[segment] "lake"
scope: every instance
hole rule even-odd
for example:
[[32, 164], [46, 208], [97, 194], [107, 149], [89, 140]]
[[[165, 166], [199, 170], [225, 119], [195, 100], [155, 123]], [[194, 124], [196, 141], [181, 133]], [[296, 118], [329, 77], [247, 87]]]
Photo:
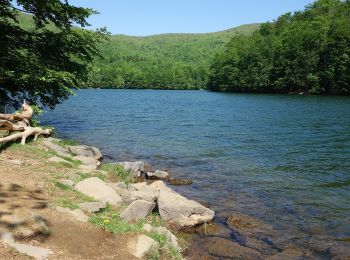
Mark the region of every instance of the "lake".
[[119, 90], [79, 90], [76, 95], [59, 105], [55, 110], [46, 112], [42, 118], [42, 123], [52, 125], [57, 129], [59, 137], [71, 139], [100, 148], [108, 161], [137, 160], [145, 160], [158, 169], [167, 169], [176, 177], [190, 178], [194, 181], [192, 186], [176, 186], [176, 190], [185, 195], [208, 205], [219, 213], [216, 221], [222, 222], [220, 213], [235, 210], [254, 216], [280, 230], [280, 239], [297, 240], [307, 244], [311, 241], [331, 241], [350, 246], [350, 97], [234, 94], [197, 91]]

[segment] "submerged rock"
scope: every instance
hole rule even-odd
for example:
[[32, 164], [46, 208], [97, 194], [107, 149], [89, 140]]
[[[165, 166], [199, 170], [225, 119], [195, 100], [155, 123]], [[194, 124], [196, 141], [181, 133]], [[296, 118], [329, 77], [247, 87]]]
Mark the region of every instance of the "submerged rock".
[[241, 246], [241, 245], [237, 243], [227, 239], [215, 237], [211, 238], [209, 238], [206, 243], [206, 247], [208, 248], [208, 252], [212, 255], [218, 257], [228, 258], [233, 259], [263, 259], [262, 255], [257, 251], [253, 249]]
[[117, 194], [115, 190], [109, 186], [103, 181], [100, 179], [96, 177], [90, 177], [76, 184], [75, 189], [82, 193], [95, 199], [102, 202], [109, 203], [112, 205], [118, 205], [123, 202], [122, 201], [121, 197]]
[[212, 236], [225, 238], [229, 239], [231, 236], [231, 230], [229, 229], [223, 225], [215, 223], [208, 223], [210, 224], [199, 225], [201, 226], [196, 227], [194, 231], [199, 234], [207, 236]]
[[193, 183], [192, 180], [188, 179], [171, 178], [170, 178], [169, 177], [168, 182], [169, 184], [176, 185], [191, 185]]

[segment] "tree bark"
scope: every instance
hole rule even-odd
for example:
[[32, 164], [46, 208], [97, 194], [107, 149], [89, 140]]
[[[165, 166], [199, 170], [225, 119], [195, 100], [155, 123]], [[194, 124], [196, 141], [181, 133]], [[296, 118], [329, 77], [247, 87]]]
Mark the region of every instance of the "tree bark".
[[5, 143], [21, 139], [21, 145], [25, 145], [27, 137], [34, 135], [34, 140], [36, 140], [38, 136], [43, 135], [49, 136], [52, 132], [52, 129], [43, 129], [40, 127], [31, 127], [29, 122], [32, 116], [32, 109], [28, 104], [24, 102], [23, 109], [22, 113], [16, 114], [0, 114], [0, 130], [3, 130], [11, 132], [18, 132], [7, 136], [0, 139], [0, 143]]

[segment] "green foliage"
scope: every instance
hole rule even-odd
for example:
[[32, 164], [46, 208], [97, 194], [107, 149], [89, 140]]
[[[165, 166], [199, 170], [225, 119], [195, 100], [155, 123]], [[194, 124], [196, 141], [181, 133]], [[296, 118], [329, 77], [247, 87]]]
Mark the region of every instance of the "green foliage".
[[31, 107], [33, 110], [33, 115], [30, 121], [30, 125], [33, 126], [39, 126], [40, 122], [39, 118], [40, 116], [43, 112], [43, 111], [39, 106], [35, 105], [31, 106]]
[[181, 254], [179, 250], [172, 245], [169, 245], [168, 248], [168, 254], [170, 258], [170, 259], [177, 260], [181, 260], [183, 259]]
[[111, 233], [116, 234], [135, 232], [141, 232], [144, 224], [144, 221], [141, 220], [137, 222], [132, 224], [125, 221], [121, 220], [119, 213], [115, 210], [109, 205], [104, 209], [101, 212], [94, 214], [90, 217], [90, 222], [95, 224], [101, 227], [106, 230], [110, 231]]
[[147, 255], [147, 259], [150, 260], [159, 260], [161, 257], [160, 253], [158, 249], [154, 249], [150, 251]]
[[97, 57], [94, 62], [94, 68], [90, 76], [90, 80], [87, 86], [94, 87], [117, 88], [143, 88], [166, 89], [196, 89], [205, 88], [208, 76], [208, 70], [210, 62], [216, 53], [222, 49], [232, 36], [250, 34], [258, 28], [259, 24], [249, 24], [221, 32], [202, 34], [166, 34], [143, 37], [137, 37], [122, 35], [111, 36], [109, 41], [103, 42], [98, 46], [101, 51], [102, 57]]
[[120, 165], [114, 163], [111, 163], [107, 164], [102, 164], [100, 168], [100, 169], [109, 173], [110, 174], [117, 176], [119, 181], [123, 181], [126, 184], [133, 182], [133, 178], [131, 173], [128, 171], [124, 170], [124, 168]]
[[153, 239], [157, 242], [158, 242], [158, 243], [161, 249], [166, 243], [167, 241], [167, 236], [165, 234], [161, 234], [156, 232], [149, 232], [147, 235]]
[[63, 147], [70, 146], [75, 146], [79, 145], [76, 141], [67, 139], [68, 140], [60, 140], [56, 143], [59, 145]]
[[211, 66], [208, 84], [208, 89], [216, 91], [245, 92], [297, 93], [302, 92], [312, 94], [350, 94], [350, 2], [337, 0], [320, 0], [308, 6], [303, 12], [289, 13], [283, 15], [273, 22], [262, 24], [260, 30], [249, 36], [236, 36], [227, 45], [225, 50], [217, 54]]
[[71, 201], [70, 199], [62, 197], [58, 197], [54, 199], [54, 203], [59, 206], [66, 208], [72, 209], [76, 209], [79, 208], [78, 205]]
[[[94, 11], [87, 8], [75, 7], [59, 0], [36, 1], [30, 0], [18, 0], [16, 8], [12, 5], [12, 1], [0, 1], [0, 100], [7, 104], [17, 107], [24, 98], [32, 104], [40, 104], [52, 107], [72, 94], [72, 88], [79, 88], [88, 78], [91, 62], [98, 53], [97, 45], [104, 36], [105, 31], [94, 32], [72, 27], [72, 23], [83, 27], [89, 24], [86, 20]], [[31, 18], [24, 19], [32, 19], [32, 26], [21, 26], [19, 22], [23, 17], [17, 9], [23, 9], [23, 11], [32, 14]]]

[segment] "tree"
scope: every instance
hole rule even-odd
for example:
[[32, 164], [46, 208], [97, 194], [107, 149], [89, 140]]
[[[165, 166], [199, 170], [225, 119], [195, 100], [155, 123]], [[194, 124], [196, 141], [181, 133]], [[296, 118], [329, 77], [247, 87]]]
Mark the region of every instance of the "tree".
[[[0, 99], [1, 103], [19, 107], [20, 102], [25, 99], [31, 103], [44, 105], [52, 108], [57, 104], [72, 94], [72, 89], [81, 87], [84, 82], [88, 81], [90, 66], [94, 56], [98, 54], [97, 44], [103, 37], [105, 30], [99, 30], [95, 32], [74, 27], [71, 25], [88, 26], [86, 18], [95, 13], [92, 9], [72, 6], [67, 1], [53, 0], [38, 1], [32, 0], [19, 0], [15, 2], [10, 0], [0, 0]], [[35, 25], [33, 29], [22, 28], [17, 19], [22, 12], [31, 14]]]

